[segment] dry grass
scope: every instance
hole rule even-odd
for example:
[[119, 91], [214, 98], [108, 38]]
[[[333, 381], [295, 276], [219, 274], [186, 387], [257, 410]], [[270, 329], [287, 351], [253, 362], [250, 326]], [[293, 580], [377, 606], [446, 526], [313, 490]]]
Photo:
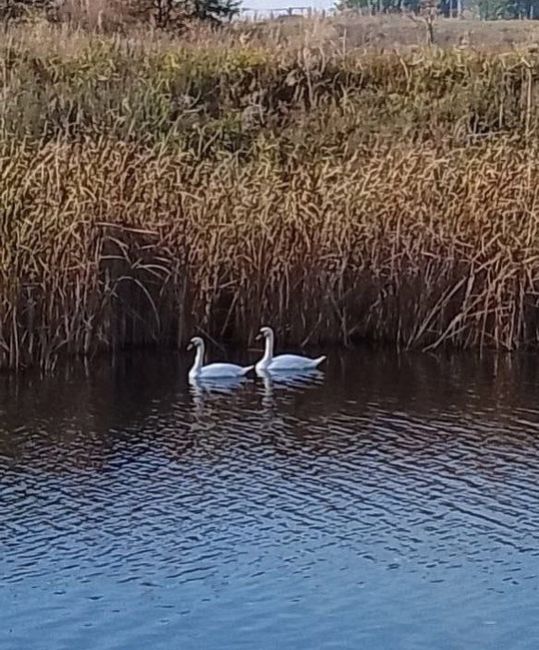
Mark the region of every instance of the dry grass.
[[[539, 43], [539, 25], [534, 21], [503, 20], [497, 21], [482, 21], [471, 19], [460, 20], [437, 18], [434, 25], [435, 42], [438, 47], [449, 48], [463, 45], [475, 49], [486, 49], [491, 53], [495, 51], [506, 51], [516, 48]], [[426, 29], [421, 21], [413, 23], [408, 17], [390, 16], [354, 18], [350, 19], [344, 17], [335, 19], [336, 28], [341, 34], [346, 33], [349, 47], [373, 47], [389, 49], [398, 49], [425, 44]]]
[[[420, 18], [413, 20], [405, 16], [394, 15], [362, 16], [352, 13], [342, 13], [330, 18], [315, 17], [311, 18], [293, 17], [281, 22], [274, 21], [236, 26], [235, 31], [247, 35], [254, 40], [265, 45], [270, 42], [297, 48], [299, 43], [308, 45], [341, 49], [371, 51], [404, 51], [426, 45], [426, 25]], [[492, 52], [506, 51], [539, 44], [539, 26], [536, 21], [509, 20], [481, 21], [470, 17], [459, 20], [438, 17], [434, 24], [434, 38], [436, 46], [444, 49], [462, 46]]]
[[35, 363], [50, 368], [61, 354], [85, 354], [132, 345], [183, 343], [197, 328], [216, 337], [248, 341], [262, 321], [274, 324], [285, 343], [350, 342], [361, 338], [412, 347], [489, 346], [508, 349], [537, 344], [539, 331], [537, 288], [539, 277], [539, 188], [537, 83], [539, 60], [534, 53], [489, 54], [469, 51], [390, 53], [336, 51], [320, 48], [245, 44], [237, 34], [196, 44], [188, 39], [181, 45], [163, 36], [107, 37], [64, 30], [61, 40], [48, 26], [14, 30], [0, 52], [0, 367], [16, 368]]

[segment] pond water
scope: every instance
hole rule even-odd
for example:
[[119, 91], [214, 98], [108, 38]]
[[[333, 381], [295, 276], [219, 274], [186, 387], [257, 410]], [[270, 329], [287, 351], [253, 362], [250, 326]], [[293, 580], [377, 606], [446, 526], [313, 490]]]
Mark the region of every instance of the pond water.
[[229, 392], [194, 391], [187, 386], [185, 360], [173, 355], [133, 354], [116, 361], [59, 370], [48, 380], [33, 374], [0, 378], [0, 648], [23, 650], [252, 649], [539, 649], [539, 358], [402, 355], [360, 350], [346, 355], [331, 353], [323, 376], [292, 385], [251, 380]]

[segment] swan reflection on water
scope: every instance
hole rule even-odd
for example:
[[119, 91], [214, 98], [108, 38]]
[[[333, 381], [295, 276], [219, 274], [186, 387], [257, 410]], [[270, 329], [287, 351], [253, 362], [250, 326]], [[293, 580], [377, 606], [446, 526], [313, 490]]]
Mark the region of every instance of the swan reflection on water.
[[[259, 373], [258, 376], [263, 381], [264, 389], [269, 395], [273, 392], [274, 387], [291, 388], [300, 388], [313, 385], [322, 385], [325, 374], [321, 371], [315, 369], [292, 372], [287, 372], [271, 373], [264, 371]], [[228, 395], [233, 394], [236, 390], [249, 384], [248, 378], [244, 377], [211, 378], [189, 377], [189, 383], [191, 391], [194, 396], [201, 397], [206, 394], [215, 394]]]
[[299, 388], [312, 385], [320, 385], [323, 383], [324, 373], [316, 369], [293, 372], [286, 372], [272, 373], [265, 371], [261, 371], [258, 375], [263, 381], [265, 391], [271, 391], [274, 387]]
[[266, 371], [260, 371], [256, 374], [263, 382], [263, 395], [262, 402], [265, 407], [273, 405], [275, 396], [275, 389], [281, 389], [285, 392], [289, 393], [299, 389], [323, 385], [324, 373], [316, 369], [295, 372], [280, 373], [270, 373]]
[[230, 378], [208, 379], [194, 378], [189, 380], [190, 387], [193, 393], [198, 395], [214, 393], [221, 394], [230, 394], [239, 388], [248, 384], [246, 377], [228, 377]]
[[209, 401], [221, 401], [232, 395], [240, 389], [245, 387], [249, 383], [246, 377], [231, 377], [215, 379], [203, 378], [197, 377], [195, 378], [189, 377], [189, 386], [196, 412], [201, 413], [205, 403]]
[[[281, 392], [285, 394], [290, 394], [303, 389], [322, 385], [324, 380], [324, 373], [316, 369], [293, 372], [282, 372], [276, 373], [260, 372], [257, 378], [262, 380], [263, 385], [262, 398], [262, 403], [264, 407], [272, 406], [275, 402], [275, 392]], [[196, 377], [188, 380], [195, 410], [201, 413], [205, 403], [212, 402], [219, 402], [235, 394], [249, 386], [250, 382], [247, 377], [234, 377], [214, 379]]]

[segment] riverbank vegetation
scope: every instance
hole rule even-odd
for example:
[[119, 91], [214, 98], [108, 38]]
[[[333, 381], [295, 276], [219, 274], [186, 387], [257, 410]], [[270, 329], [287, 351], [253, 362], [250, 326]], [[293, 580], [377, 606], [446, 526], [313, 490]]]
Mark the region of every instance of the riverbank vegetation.
[[283, 344], [349, 343], [360, 339], [418, 348], [493, 346], [504, 350], [537, 345], [539, 333], [539, 102], [539, 57], [532, 42], [511, 47], [384, 48], [347, 43], [334, 25], [305, 24], [280, 31], [271, 25], [232, 26], [218, 33], [198, 30], [178, 38], [151, 32], [106, 35], [41, 24], [7, 29], [0, 52], [0, 367], [17, 368], [36, 363], [49, 368], [61, 354], [85, 354], [132, 345], [180, 345], [197, 330], [246, 344], [264, 321], [275, 327]]

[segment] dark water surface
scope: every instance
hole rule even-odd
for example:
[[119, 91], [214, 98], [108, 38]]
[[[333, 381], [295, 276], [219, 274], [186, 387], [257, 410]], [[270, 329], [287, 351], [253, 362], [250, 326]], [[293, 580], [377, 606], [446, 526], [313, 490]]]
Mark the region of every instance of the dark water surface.
[[539, 361], [538, 357], [476, 359], [469, 356], [394, 355], [360, 351], [347, 357], [332, 353], [324, 377], [310, 384], [290, 386], [251, 381], [227, 394], [190, 391], [182, 364], [176, 356], [134, 355], [118, 362], [61, 370], [45, 381], [34, 375], [0, 378], [0, 649], [29, 649], [254, 649], [539, 649]]

